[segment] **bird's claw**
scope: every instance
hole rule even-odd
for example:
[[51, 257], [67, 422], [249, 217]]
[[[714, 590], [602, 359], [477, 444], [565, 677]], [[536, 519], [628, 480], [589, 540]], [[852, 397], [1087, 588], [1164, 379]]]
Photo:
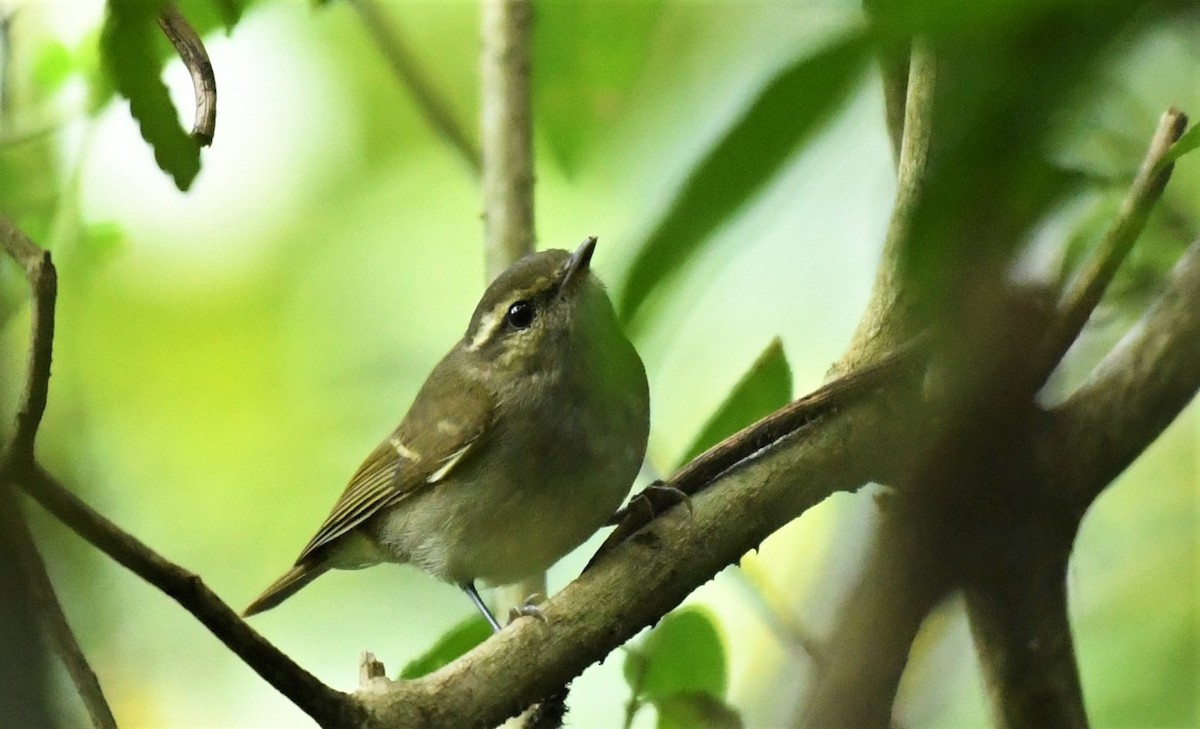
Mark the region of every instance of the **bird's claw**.
[[546, 597], [540, 593], [535, 593], [527, 597], [522, 605], [511, 608], [509, 615], [509, 624], [521, 617], [532, 617], [547, 625], [550, 623], [538, 605], [545, 601]]

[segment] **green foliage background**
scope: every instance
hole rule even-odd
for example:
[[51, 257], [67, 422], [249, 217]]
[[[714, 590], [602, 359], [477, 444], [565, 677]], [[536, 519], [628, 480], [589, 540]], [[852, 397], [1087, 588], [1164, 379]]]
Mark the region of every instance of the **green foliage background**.
[[[314, 9], [299, 0], [179, 3], [206, 34], [220, 92], [217, 135], [186, 195], [161, 171], [100, 63], [104, 5], [98, 0], [24, 3], [11, 25], [7, 104], [0, 111], [0, 209], [53, 252], [60, 269], [59, 329], [50, 404], [39, 444], [45, 462], [110, 518], [203, 578], [229, 602], [240, 607], [290, 564], [361, 458], [397, 421], [428, 371], [461, 331], [483, 285], [479, 194], [469, 169], [432, 132], [345, 2]], [[571, 248], [589, 233], [601, 237], [595, 267], [634, 317], [635, 339], [649, 370], [653, 401], [652, 465], [665, 471], [693, 447], [711, 417], [777, 335], [787, 362], [769, 354], [764, 403], [780, 397], [789, 364], [796, 394], [814, 388], [845, 345], [866, 302], [895, 188], [878, 79], [853, 33], [862, 21], [857, 3], [727, 2], [540, 3], [535, 52], [539, 246]], [[1083, 525], [1069, 584], [1085, 693], [1097, 727], [1182, 727], [1200, 724], [1200, 523], [1198, 433], [1194, 406], [1098, 503]], [[70, 618], [123, 726], [295, 726], [304, 718], [175, 605], [30, 508]], [[748, 727], [785, 724], [813, 667], [783, 627], [798, 624], [819, 639], [835, 619], [875, 509], [869, 494], [836, 497], [764, 543], [752, 572], [727, 571], [692, 597], [713, 615], [728, 663], [720, 688]], [[1043, 224], [1044, 239], [1073, 241], [1063, 266], [1096, 241], [1162, 110], [1174, 104], [1200, 118], [1200, 24], [1191, 20], [1146, 29], [1119, 43], [1053, 143], [1053, 155], [1098, 179]], [[353, 688], [359, 651], [370, 648], [394, 673], [471, 613], [460, 593], [411, 570], [382, 567], [324, 577], [254, 625], [331, 686]], [[1101, 322], [1075, 352], [1062, 382], [1075, 382], [1125, 329], [1200, 222], [1200, 159], [1185, 157]], [[965, 620], [952, 604], [925, 628], [901, 692], [897, 719], [903, 726], [985, 726], [987, 721]], [[384, 3], [391, 19], [470, 130], [478, 115], [478, 8], [469, 2]], [[619, 726], [628, 694], [620, 660], [610, 659], [575, 682], [571, 719], [575, 726]], [[23, 282], [8, 264], [0, 266], [3, 404], [11, 411], [27, 328]], [[167, 61], [163, 76], [184, 126], [190, 122], [191, 84], [178, 61]], [[553, 590], [578, 573], [594, 542], [562, 562], [550, 575]], [[64, 727], [84, 719], [60, 675]], [[985, 2], [972, 22], [1003, 22]]]

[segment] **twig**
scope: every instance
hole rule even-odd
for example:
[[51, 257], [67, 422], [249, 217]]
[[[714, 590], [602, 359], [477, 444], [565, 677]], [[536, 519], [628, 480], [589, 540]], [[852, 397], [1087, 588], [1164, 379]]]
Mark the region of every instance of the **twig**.
[[169, 561], [95, 511], [73, 494], [38, 465], [34, 464], [29, 468], [12, 475], [13, 481], [58, 519], [98, 549], [172, 598], [192, 615], [250, 667], [322, 726], [343, 726], [362, 722], [361, 710], [350, 697], [325, 685], [251, 628], [194, 574]]
[[1124, 340], [1108, 354], [1084, 384], [1052, 413], [1049, 437], [1045, 438], [1044, 456], [1054, 473], [1063, 474], [1080, 510], [1086, 508], [1163, 430], [1194, 397], [1200, 384], [1200, 239], [1194, 241], [1174, 268], [1167, 290]]
[[437, 90], [397, 32], [374, 0], [348, 0], [350, 4], [358, 14], [375, 44], [383, 54], [396, 77], [408, 90], [435, 132], [442, 136], [457, 153], [475, 176], [479, 176], [481, 172], [481, 153], [453, 112], [448, 102]]
[[[829, 382], [814, 392], [791, 403], [714, 445], [678, 470], [668, 481], [669, 485], [688, 495], [694, 495], [732, 469], [757, 456], [825, 416], [853, 402], [891, 380], [903, 369], [912, 365], [925, 339], [919, 336], [907, 345], [875, 362]], [[593, 556], [584, 570], [591, 569], [603, 556], [654, 519], [656, 515], [647, 510], [628, 507], [617, 514], [621, 521]]]
[[1160, 162], [1187, 126], [1187, 116], [1172, 107], [1162, 115], [1146, 156], [1123, 202], [1117, 218], [1100, 245], [1070, 286], [1059, 305], [1059, 313], [1046, 335], [1031, 365], [1032, 390], [1040, 389], [1082, 330], [1145, 225], [1150, 211], [1160, 197], [1171, 175], [1173, 164], [1159, 166]]
[[903, 341], [913, 326], [909, 312], [914, 303], [914, 287], [905, 280], [900, 269], [900, 260], [912, 234], [914, 216], [924, 194], [928, 171], [937, 75], [937, 60], [930, 45], [919, 38], [913, 42], [903, 111], [904, 120], [897, 165], [897, 193], [888, 229], [880, 268], [873, 284], [871, 298], [854, 334], [846, 356], [837, 366], [838, 372], [850, 369]]
[[205, 47], [199, 36], [179, 11], [174, 2], [167, 2], [158, 19], [160, 28], [173, 45], [191, 75], [195, 98], [195, 113], [191, 135], [200, 146], [211, 146], [215, 134], [217, 90], [214, 72]]
[[0, 458], [0, 473], [32, 462], [36, 435], [47, 403], [52, 354], [57, 276], [50, 254], [36, 245], [7, 218], [0, 214], [0, 243], [8, 254], [23, 268], [31, 290], [31, 326], [29, 355], [25, 383], [17, 409], [13, 433]]
[[482, 3], [482, 124], [484, 227], [488, 279], [492, 280], [516, 260], [533, 250], [534, 220], [530, 60], [532, 25], [532, 9], [530, 0], [488, 0]]
[[0, 517], [10, 538], [14, 542], [20, 567], [24, 575], [36, 613], [51, 644], [63, 663], [88, 713], [94, 727], [98, 729], [116, 729], [117, 724], [95, 674], [83, 653], [73, 633], [54, 590], [45, 566], [12, 491], [7, 484], [0, 484]]

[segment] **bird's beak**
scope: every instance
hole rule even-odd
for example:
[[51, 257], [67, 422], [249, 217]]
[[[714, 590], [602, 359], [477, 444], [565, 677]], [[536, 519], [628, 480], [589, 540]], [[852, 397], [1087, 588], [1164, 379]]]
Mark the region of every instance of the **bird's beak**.
[[597, 241], [596, 236], [589, 236], [569, 258], [565, 267], [565, 271], [559, 291], [566, 291], [571, 282], [586, 272], [595, 249]]

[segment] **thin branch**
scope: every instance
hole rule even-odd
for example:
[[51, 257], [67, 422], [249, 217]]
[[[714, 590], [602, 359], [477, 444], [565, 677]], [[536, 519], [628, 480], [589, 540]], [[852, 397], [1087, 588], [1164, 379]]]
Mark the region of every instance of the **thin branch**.
[[[892, 146], [893, 160], [899, 166], [903, 141], [911, 48], [911, 43], [901, 41], [880, 48], [878, 52], [885, 112], [885, 122]], [[882, 0], [863, 0], [863, 7], [867, 14], [873, 18], [878, 15], [882, 4]]]
[[191, 135], [200, 146], [211, 146], [215, 134], [217, 91], [214, 71], [202, 40], [180, 12], [174, 2], [167, 2], [158, 19], [160, 28], [173, 45], [191, 75], [195, 99], [195, 113]]
[[258, 674], [323, 726], [344, 726], [361, 723], [363, 717], [360, 709], [350, 697], [325, 685], [251, 628], [194, 574], [169, 561], [92, 509], [35, 463], [27, 468], [12, 474], [10, 478], [58, 519], [98, 549], [174, 599]]
[[937, 75], [937, 60], [929, 43], [919, 39], [913, 42], [907, 81], [903, 129], [898, 158], [896, 198], [888, 229], [880, 267], [873, 285], [871, 298], [854, 334], [847, 355], [835, 368], [839, 371], [854, 369], [862, 362], [894, 347], [910, 335], [913, 322], [908, 310], [914, 303], [914, 295], [900, 270], [901, 251], [909, 244], [915, 213], [922, 198], [928, 171]]
[[1100, 245], [1066, 292], [1059, 306], [1060, 312], [1031, 364], [1034, 391], [1041, 388], [1080, 333], [1144, 227], [1151, 210], [1160, 197], [1170, 177], [1174, 165], [1160, 163], [1174, 142], [1181, 136], [1187, 125], [1187, 116], [1172, 107], [1162, 115], [1146, 156], [1123, 202], [1117, 218]]
[[530, 59], [532, 40], [532, 5], [530, 0], [485, 0], [482, 4], [482, 89], [483, 195], [487, 278], [491, 281], [516, 260], [533, 250], [534, 233], [533, 164]]
[[35, 244], [8, 219], [0, 214], [0, 243], [8, 254], [23, 268], [31, 290], [31, 326], [29, 356], [25, 382], [17, 409], [13, 433], [0, 458], [0, 474], [32, 462], [36, 435], [47, 403], [52, 355], [57, 275], [49, 253]]
[[680, 603], [693, 590], [784, 525], [835, 491], [855, 489], [880, 474], [905, 472], [922, 453], [921, 429], [897, 412], [912, 413], [919, 377], [899, 378], [876, 397], [859, 399], [829, 413], [803, 438], [794, 439], [730, 470], [694, 497], [691, 516], [683, 509], [673, 510], [615, 548], [609, 555], [541, 606], [545, 620], [518, 620], [459, 660], [426, 677], [358, 696], [381, 725], [447, 727], [493, 725], [564, 684]]
[[453, 112], [449, 103], [439, 92], [399, 34], [374, 0], [347, 0], [358, 14], [376, 46], [383, 54], [397, 79], [409, 91], [420, 110], [436, 132], [455, 150], [474, 175], [478, 177], [481, 173], [481, 152]]
[[1200, 385], [1200, 239], [1192, 243], [1175, 267], [1167, 289], [1155, 305], [1121, 343], [1109, 353], [1083, 385], [1054, 411], [1044, 455], [1052, 472], [1063, 474], [1082, 511], [1150, 444], [1194, 397]]
[[93, 726], [99, 729], [116, 729], [117, 724], [96, 676], [81, 649], [69, 624], [51, 583], [43, 560], [9, 486], [4, 484], [0, 486], [0, 517], [10, 538], [14, 541], [20, 568], [24, 574], [34, 609], [55, 652], [61, 659], [87, 711]]

